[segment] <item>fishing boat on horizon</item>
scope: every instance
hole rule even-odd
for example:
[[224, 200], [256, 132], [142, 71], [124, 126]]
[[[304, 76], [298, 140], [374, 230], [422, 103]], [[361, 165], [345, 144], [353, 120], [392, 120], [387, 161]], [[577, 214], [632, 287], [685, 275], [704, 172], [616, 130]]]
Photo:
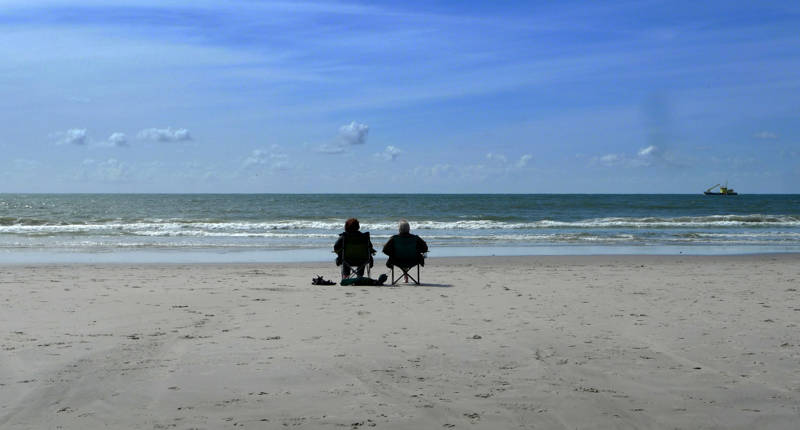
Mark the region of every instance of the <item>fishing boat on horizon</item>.
[[[723, 186], [717, 184], [707, 189], [704, 193], [706, 195], [737, 195], [739, 194], [733, 190], [735, 189], [727, 187], [727, 183]], [[718, 187], [719, 187], [719, 192], [711, 191]]]

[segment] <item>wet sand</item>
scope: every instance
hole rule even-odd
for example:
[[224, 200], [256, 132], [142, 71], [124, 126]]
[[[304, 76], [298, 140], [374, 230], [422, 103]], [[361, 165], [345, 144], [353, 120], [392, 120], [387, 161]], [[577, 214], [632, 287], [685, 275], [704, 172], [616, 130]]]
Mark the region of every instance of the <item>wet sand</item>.
[[[738, 256], [582, 256], [431, 259], [422, 272], [423, 286], [371, 287], [312, 286], [314, 274], [338, 280], [336, 269], [328, 263], [256, 264], [0, 265], [0, 429], [189, 428], [535, 428], [796, 429], [800, 412], [800, 254]], [[376, 266], [373, 277], [386, 270]]]

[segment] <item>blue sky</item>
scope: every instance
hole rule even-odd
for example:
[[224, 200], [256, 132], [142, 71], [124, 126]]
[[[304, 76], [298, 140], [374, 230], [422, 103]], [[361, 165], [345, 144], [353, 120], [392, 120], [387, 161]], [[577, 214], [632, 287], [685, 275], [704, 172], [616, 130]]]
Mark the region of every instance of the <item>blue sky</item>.
[[0, 192], [516, 192], [694, 193], [726, 180], [740, 192], [800, 193], [800, 2], [771, 2], [629, 2], [448, 2], [98, 1], [0, 1]]

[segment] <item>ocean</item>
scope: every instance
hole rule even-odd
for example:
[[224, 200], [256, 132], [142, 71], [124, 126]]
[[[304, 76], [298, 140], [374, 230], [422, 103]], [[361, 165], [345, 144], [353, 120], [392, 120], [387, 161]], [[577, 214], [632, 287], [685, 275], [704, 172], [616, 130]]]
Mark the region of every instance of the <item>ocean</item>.
[[580, 254], [726, 254], [800, 252], [800, 195], [750, 195], [728, 196], [682, 195], [452, 195], [421, 194], [399, 195], [264, 194], [0, 194], [0, 262], [146, 262], [320, 261], [332, 258], [331, 248], [347, 217], [358, 217], [364, 231], [369, 231], [377, 248], [395, 232], [398, 219], [409, 219], [413, 232], [425, 238], [431, 249], [430, 256]]

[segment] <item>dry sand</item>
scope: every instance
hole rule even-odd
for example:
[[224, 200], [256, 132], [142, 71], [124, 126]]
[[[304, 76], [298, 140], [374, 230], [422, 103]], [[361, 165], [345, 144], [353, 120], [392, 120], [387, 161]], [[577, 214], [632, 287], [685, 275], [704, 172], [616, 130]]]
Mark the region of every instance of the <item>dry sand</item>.
[[0, 429], [172, 428], [389, 428], [698, 429], [800, 429], [800, 255], [729, 257], [685, 257], [617, 256], [432, 259], [422, 273], [427, 286], [373, 287], [311, 286], [312, 275], [337, 276], [331, 264], [163, 265], [0, 265]]

